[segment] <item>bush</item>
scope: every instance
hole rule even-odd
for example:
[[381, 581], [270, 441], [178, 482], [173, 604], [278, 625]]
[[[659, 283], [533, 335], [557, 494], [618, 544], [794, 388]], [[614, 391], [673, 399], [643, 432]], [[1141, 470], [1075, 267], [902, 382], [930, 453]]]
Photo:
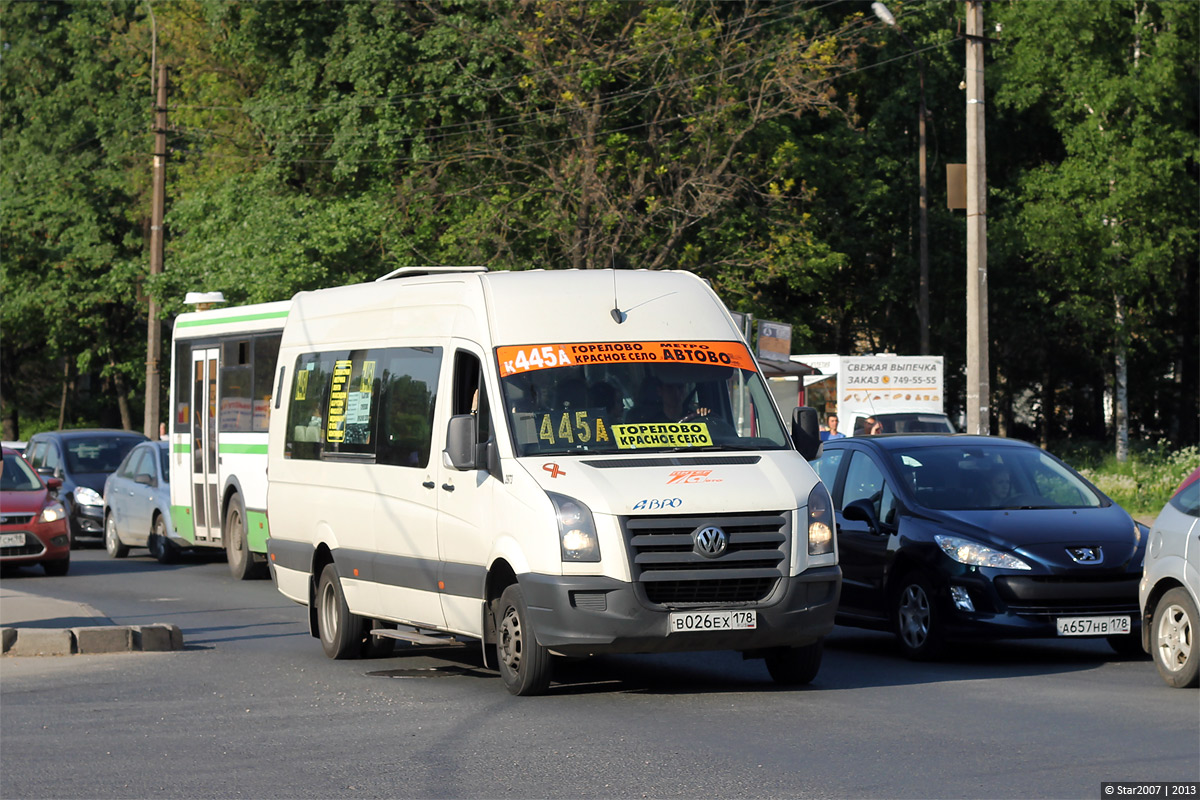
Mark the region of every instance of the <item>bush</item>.
[[1117, 462], [1110, 443], [1087, 443], [1070, 445], [1057, 454], [1132, 515], [1143, 518], [1156, 516], [1179, 485], [1192, 471], [1200, 467], [1200, 448], [1191, 446], [1174, 449], [1165, 441], [1150, 445], [1131, 447], [1130, 458], [1124, 463]]

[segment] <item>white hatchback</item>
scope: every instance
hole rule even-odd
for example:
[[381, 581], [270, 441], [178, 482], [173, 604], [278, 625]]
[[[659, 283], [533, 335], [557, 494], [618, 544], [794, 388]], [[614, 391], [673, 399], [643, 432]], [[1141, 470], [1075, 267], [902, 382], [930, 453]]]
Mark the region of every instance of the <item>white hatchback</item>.
[[1170, 686], [1178, 688], [1200, 686], [1200, 649], [1195, 638], [1200, 627], [1200, 484], [1200, 469], [1196, 469], [1180, 486], [1156, 519], [1151, 530], [1139, 592], [1139, 597], [1143, 623], [1142, 628], [1143, 647], [1152, 655], [1161, 677]]

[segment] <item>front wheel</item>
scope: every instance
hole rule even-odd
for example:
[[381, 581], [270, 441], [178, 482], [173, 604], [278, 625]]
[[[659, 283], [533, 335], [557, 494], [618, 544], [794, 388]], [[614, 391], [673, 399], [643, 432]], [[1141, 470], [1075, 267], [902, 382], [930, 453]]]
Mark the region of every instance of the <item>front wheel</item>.
[[900, 582], [892, 603], [892, 624], [903, 652], [909, 659], [921, 661], [934, 659], [941, 653], [944, 643], [943, 625], [941, 613], [934, 603], [934, 594], [930, 580], [919, 570], [906, 575]]
[[147, 546], [150, 553], [160, 564], [166, 565], [173, 564], [176, 560], [178, 551], [175, 545], [171, 543], [167, 535], [165, 519], [159, 514], [155, 519], [154, 526], [148, 540]]
[[105, 535], [104, 539], [106, 551], [111, 558], [125, 558], [128, 554], [129, 548], [123, 544], [118, 533], [113, 513], [109, 512], [105, 516], [105, 524], [104, 522]]
[[44, 571], [47, 576], [58, 577], [64, 576], [68, 573], [70, 565], [70, 555], [62, 559], [42, 562], [42, 566]]
[[256, 562], [249, 548], [246, 535], [246, 519], [244, 505], [239, 495], [235, 494], [231, 499], [227, 510], [224, 531], [224, 538], [230, 572], [235, 579], [248, 580], [260, 577], [263, 572], [263, 565]]
[[356, 659], [363, 655], [363, 637], [365, 625], [364, 619], [351, 613], [346, 602], [335, 564], [329, 563], [322, 571], [316, 595], [318, 630], [323, 649], [327, 656], [334, 659]]
[[1175, 688], [1197, 687], [1200, 683], [1200, 652], [1194, 639], [1200, 621], [1195, 604], [1185, 588], [1177, 587], [1165, 593], [1159, 601], [1153, 614], [1151, 644], [1154, 660], [1160, 675], [1167, 684]]
[[807, 685], [815, 678], [820, 668], [823, 652], [823, 639], [806, 646], [781, 648], [772, 651], [765, 658], [766, 667], [773, 680], [782, 685]]
[[498, 602], [496, 618], [496, 645], [500, 674], [508, 691], [513, 695], [526, 696], [543, 693], [549, 686], [552, 668], [552, 657], [547, 649], [539, 645], [529, 619], [528, 609], [519, 585], [513, 584], [505, 589]]

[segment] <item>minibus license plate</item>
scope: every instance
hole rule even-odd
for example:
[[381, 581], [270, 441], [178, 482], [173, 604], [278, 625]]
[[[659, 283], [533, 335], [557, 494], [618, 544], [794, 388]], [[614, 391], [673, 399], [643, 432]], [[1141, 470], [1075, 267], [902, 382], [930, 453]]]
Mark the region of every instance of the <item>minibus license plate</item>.
[[1056, 619], [1057, 633], [1061, 636], [1085, 636], [1127, 634], [1131, 632], [1130, 616], [1102, 616], [1100, 617], [1060, 617]]
[[668, 633], [714, 631], [745, 630], [757, 629], [756, 610], [731, 610], [729, 611], [714, 611], [683, 613], [670, 613]]

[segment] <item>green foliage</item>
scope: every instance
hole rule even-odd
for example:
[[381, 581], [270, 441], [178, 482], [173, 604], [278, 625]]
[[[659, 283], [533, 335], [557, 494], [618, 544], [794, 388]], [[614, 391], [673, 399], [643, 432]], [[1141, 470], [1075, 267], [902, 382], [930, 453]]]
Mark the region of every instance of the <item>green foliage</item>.
[[1177, 448], [1171, 448], [1167, 442], [1159, 442], [1134, 448], [1127, 462], [1118, 462], [1107, 445], [1095, 442], [1069, 445], [1058, 454], [1101, 490], [1134, 516], [1144, 520], [1156, 516], [1184, 479], [1200, 466], [1200, 450], [1195, 445]]

